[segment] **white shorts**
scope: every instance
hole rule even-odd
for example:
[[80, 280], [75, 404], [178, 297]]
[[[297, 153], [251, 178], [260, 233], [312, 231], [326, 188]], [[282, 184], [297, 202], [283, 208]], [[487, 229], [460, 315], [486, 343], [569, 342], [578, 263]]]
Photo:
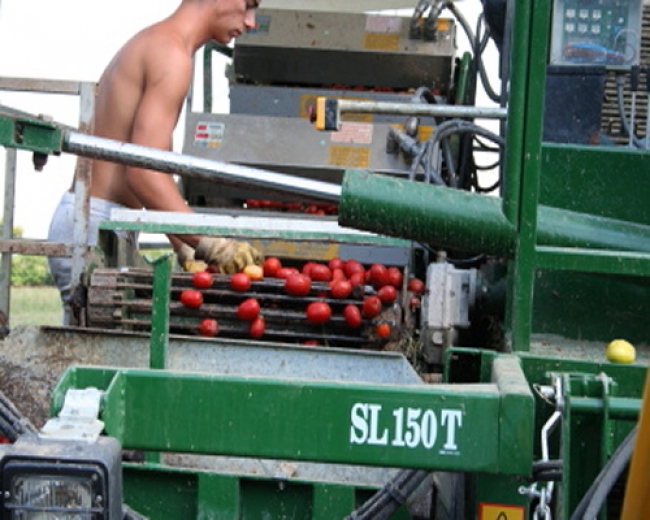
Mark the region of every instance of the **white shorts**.
[[[65, 192], [62, 197], [53, 215], [48, 232], [48, 241], [53, 242], [71, 244], [73, 240], [74, 226], [74, 194], [70, 192]], [[56, 285], [60, 292], [65, 313], [69, 312], [69, 301], [72, 289], [71, 280], [72, 259], [68, 257], [48, 257], [49, 268]], [[122, 205], [101, 199], [91, 197], [90, 202], [87, 244], [93, 246], [97, 244], [98, 230], [100, 223], [109, 219], [111, 210], [119, 208], [124, 209]], [[136, 248], [138, 236], [136, 232], [114, 231], [117, 235], [126, 239]]]

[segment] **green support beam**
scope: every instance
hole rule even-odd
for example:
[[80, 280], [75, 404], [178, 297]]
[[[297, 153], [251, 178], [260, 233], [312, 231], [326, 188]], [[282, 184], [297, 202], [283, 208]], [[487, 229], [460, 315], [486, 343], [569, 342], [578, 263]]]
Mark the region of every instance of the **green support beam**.
[[[116, 370], [111, 374], [103, 369], [80, 367], [70, 368], [55, 391], [54, 402], [60, 403], [64, 392], [78, 383], [102, 388], [105, 392], [102, 417], [108, 434], [116, 437], [125, 448], [136, 449], [240, 456], [388, 467], [425, 468], [449, 471], [502, 472], [512, 474], [527, 474], [532, 461], [532, 444], [529, 433], [534, 414], [533, 398], [515, 358], [494, 363], [494, 383], [463, 385], [425, 385], [405, 386], [283, 380], [137, 370]], [[518, 416], [518, 421], [502, 419], [514, 414]], [[518, 457], [513, 458], [510, 451], [516, 446]], [[476, 431], [486, 432], [477, 437]]]

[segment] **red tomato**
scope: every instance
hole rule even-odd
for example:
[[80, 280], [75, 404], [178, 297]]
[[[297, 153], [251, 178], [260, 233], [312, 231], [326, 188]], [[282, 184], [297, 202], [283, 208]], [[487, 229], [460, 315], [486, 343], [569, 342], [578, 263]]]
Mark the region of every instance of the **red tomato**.
[[202, 293], [197, 290], [192, 289], [188, 289], [181, 292], [180, 297], [181, 302], [186, 306], [192, 308], [196, 308], [200, 307], [203, 302], [203, 297]]
[[372, 295], [367, 297], [362, 304], [362, 316], [366, 318], [373, 318], [381, 312], [382, 306], [381, 300], [376, 296]]
[[332, 270], [332, 280], [334, 280], [347, 279], [347, 278], [342, 268], [336, 268]]
[[277, 272], [282, 266], [281, 262], [278, 258], [274, 257], [266, 257], [263, 263], [263, 270], [264, 276], [269, 277], [275, 277]]
[[318, 346], [319, 344], [320, 343], [316, 340], [312, 340], [305, 340], [303, 343], [303, 345], [308, 346]]
[[386, 285], [379, 288], [377, 292], [377, 295], [381, 301], [385, 305], [389, 305], [393, 304], [396, 299], [397, 295], [397, 290], [391, 285]]
[[201, 321], [199, 325], [199, 335], [206, 337], [213, 337], [217, 335], [219, 328], [217, 321], [213, 319], [207, 318]]
[[220, 272], [218, 268], [216, 266], [212, 265], [208, 265], [206, 268], [206, 272], [211, 273], [218, 273]]
[[332, 298], [337, 299], [344, 299], [349, 297], [352, 291], [352, 285], [349, 281], [345, 280], [333, 280], [330, 284], [330, 294]]
[[251, 279], [246, 273], [241, 272], [233, 274], [230, 278], [229, 285], [234, 291], [243, 292], [247, 291], [251, 285]]
[[410, 300], [409, 304], [411, 309], [412, 310], [413, 310], [417, 309], [420, 305], [421, 302], [419, 297], [417, 297], [413, 296]]
[[304, 264], [303, 265], [300, 271], [303, 275], [304, 274], [308, 276], [311, 276], [311, 270], [314, 265], [316, 265], [316, 263], [311, 261], [309, 261]]
[[285, 279], [286, 279], [289, 274], [297, 273], [298, 272], [295, 268], [289, 267], [280, 267], [276, 272], [276, 278]]
[[386, 274], [387, 282], [395, 288], [400, 289], [402, 285], [403, 276], [400, 270], [396, 267], [388, 267]]
[[365, 285], [365, 280], [364, 273], [362, 272], [355, 272], [349, 278], [350, 283], [354, 286], [360, 286]]
[[252, 338], [258, 339], [262, 337], [265, 331], [265, 321], [262, 316], [258, 316], [250, 322], [249, 329], [249, 333]]
[[378, 324], [376, 328], [376, 333], [378, 337], [383, 339], [388, 337], [390, 335], [391, 329], [390, 325], [385, 322], [381, 322], [383, 323]]
[[376, 264], [372, 264], [368, 271], [369, 275], [369, 282], [376, 288], [386, 285], [387, 281], [386, 273], [387, 271], [386, 267], [382, 264], [374, 263]]
[[408, 282], [407, 287], [408, 291], [410, 291], [417, 294], [423, 294], [425, 291], [425, 287], [424, 282], [417, 278], [411, 278]]
[[311, 281], [309, 277], [300, 273], [293, 273], [288, 275], [285, 281], [284, 288], [286, 293], [292, 296], [305, 296], [311, 291]]
[[329, 267], [332, 272], [336, 269], [343, 269], [345, 264], [345, 262], [339, 258], [337, 257], [336, 257], [331, 259], [328, 263], [328, 267]]
[[320, 281], [325, 282], [330, 281], [331, 277], [331, 272], [328, 266], [321, 264], [314, 264], [309, 271], [309, 275], [313, 281]]
[[346, 275], [350, 278], [354, 273], [358, 272], [365, 273], [364, 267], [357, 261], [353, 259], [350, 259], [345, 262], [344, 271]]
[[331, 310], [330, 306], [326, 303], [321, 301], [316, 301], [309, 304], [306, 309], [306, 313], [307, 319], [310, 323], [315, 324], [322, 324], [328, 321], [331, 317]]
[[237, 316], [240, 320], [245, 321], [251, 321], [258, 317], [260, 310], [260, 305], [258, 301], [253, 298], [249, 298], [240, 303], [237, 310]]
[[211, 287], [213, 283], [213, 278], [212, 274], [206, 271], [200, 271], [194, 273], [192, 277], [192, 283], [195, 288], [199, 289], [203, 289]]
[[263, 267], [256, 265], [252, 264], [244, 267], [242, 271], [243, 273], [248, 275], [252, 281], [253, 280], [258, 281], [263, 279], [264, 274], [263, 273]]
[[359, 309], [356, 305], [352, 304], [348, 304], [343, 311], [343, 315], [347, 324], [351, 327], [355, 328], [361, 325], [362, 319], [361, 313]]

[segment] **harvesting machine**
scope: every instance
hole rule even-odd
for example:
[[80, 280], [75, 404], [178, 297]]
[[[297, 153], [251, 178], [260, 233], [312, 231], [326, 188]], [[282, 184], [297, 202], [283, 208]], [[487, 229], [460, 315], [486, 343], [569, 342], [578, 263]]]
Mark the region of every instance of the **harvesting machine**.
[[[188, 216], [149, 211], [116, 211], [101, 225], [99, 246], [89, 251], [82, 238], [71, 244], [36, 244], [4, 239], [1, 252], [74, 257], [75, 300], [68, 324], [8, 335], [0, 352], [3, 380], [0, 427], [9, 443], [0, 449], [0, 519], [381, 518], [515, 520], [533, 518], [643, 518], [648, 503], [643, 467], [647, 453], [643, 401], [650, 336], [650, 193], [647, 124], [650, 67], [646, 66], [645, 5], [639, 0], [548, 0], [486, 1], [475, 32], [451, 0], [420, 0], [410, 16], [260, 8], [256, 28], [231, 47], [205, 46], [201, 111], [188, 100], [183, 153], [163, 152], [91, 136], [88, 105], [77, 130], [2, 107], [0, 143], [9, 150], [28, 150], [41, 168], [49, 155], [79, 155], [75, 190], [79, 218], [74, 237], [84, 237], [89, 158], [111, 160], [179, 175], [179, 188], [197, 213]], [[283, 265], [311, 275], [309, 291], [288, 293], [285, 279], [270, 273], [237, 290], [228, 275], [214, 273], [198, 307], [189, 308], [180, 296], [193, 286], [194, 274], [180, 271], [172, 255], [144, 256], [112, 232], [213, 234], [249, 240]], [[211, 72], [215, 55], [227, 56], [231, 111], [213, 113]], [[335, 294], [328, 276], [316, 277], [315, 265], [344, 270], [354, 263], [365, 273], [350, 293]], [[243, 299], [258, 300], [266, 329], [254, 334], [237, 311]], [[483, 52], [496, 43], [499, 88], [491, 87]], [[314, 303], [326, 304], [331, 314], [324, 320], [309, 319], [304, 310]], [[394, 294], [371, 313], [364, 305], [389, 285]], [[200, 335], [199, 322], [217, 320], [220, 331], [210, 338]], [[363, 310], [359, 323], [351, 325], [344, 312], [349, 306]], [[392, 282], [372, 274], [389, 267], [397, 274]], [[461, 29], [471, 44], [468, 52], [457, 51]], [[91, 108], [92, 88], [79, 89]], [[21, 82], [4, 80], [5, 89]]]

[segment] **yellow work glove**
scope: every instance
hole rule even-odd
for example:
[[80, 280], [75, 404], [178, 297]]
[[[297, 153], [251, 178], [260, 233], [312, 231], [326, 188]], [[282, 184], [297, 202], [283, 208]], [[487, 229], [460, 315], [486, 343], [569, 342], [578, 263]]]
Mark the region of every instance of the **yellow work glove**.
[[179, 250], [176, 251], [178, 262], [181, 267], [184, 271], [193, 273], [196, 272], [203, 271], [207, 268], [207, 264], [200, 260], [195, 260], [195, 250], [190, 246], [184, 243], [183, 243]]
[[195, 251], [195, 258], [206, 262], [218, 268], [221, 273], [232, 274], [240, 271], [248, 265], [261, 265], [264, 259], [262, 253], [246, 242], [241, 242], [230, 239], [213, 237], [203, 237], [199, 242]]

